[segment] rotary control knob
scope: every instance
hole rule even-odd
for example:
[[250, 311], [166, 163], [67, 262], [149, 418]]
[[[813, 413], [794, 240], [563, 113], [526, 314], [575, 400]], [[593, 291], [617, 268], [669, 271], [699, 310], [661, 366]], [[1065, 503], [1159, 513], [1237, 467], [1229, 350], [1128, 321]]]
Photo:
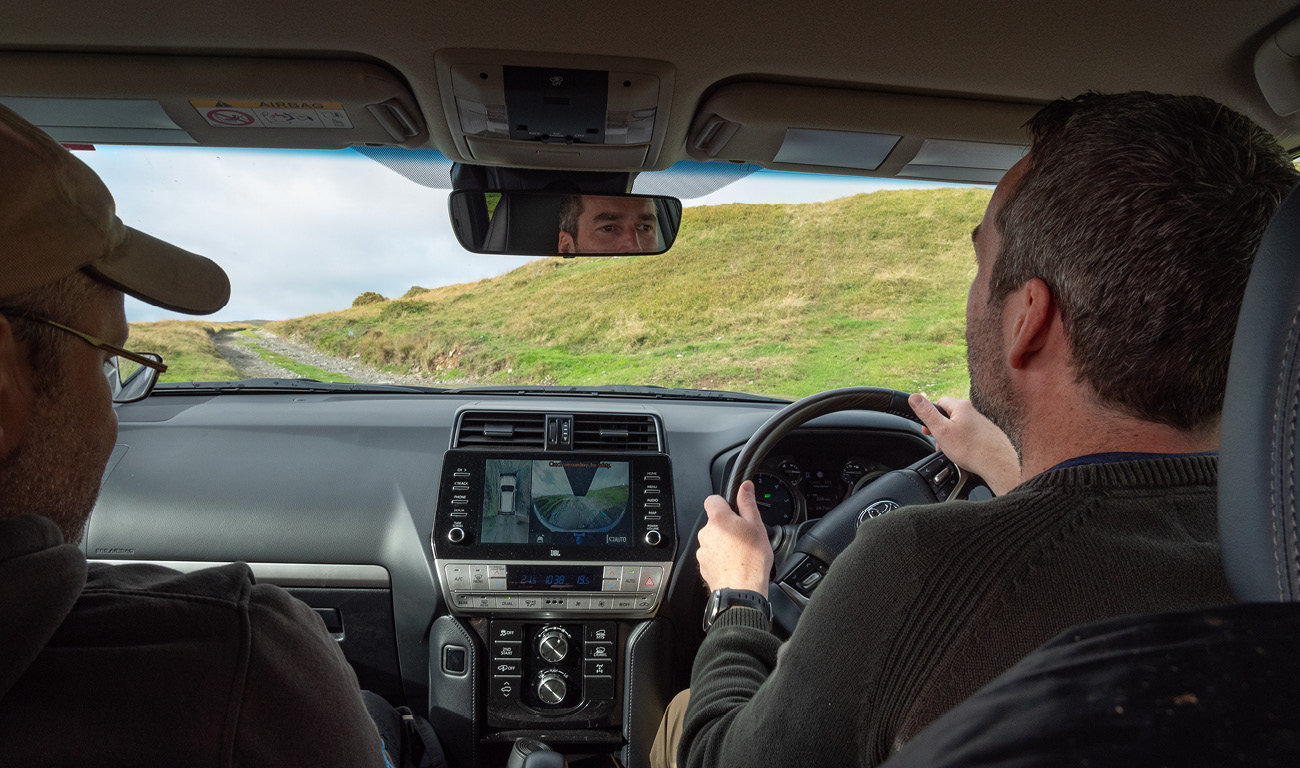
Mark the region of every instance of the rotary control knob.
[[538, 650], [541, 657], [550, 663], [556, 663], [565, 658], [569, 649], [568, 639], [562, 632], [555, 630], [547, 630], [540, 635], [538, 641]]
[[454, 544], [462, 543], [466, 537], [466, 532], [464, 528], [455, 527], [448, 530], [447, 537], [448, 541]]
[[537, 685], [537, 694], [541, 701], [549, 705], [556, 705], [561, 703], [567, 694], [567, 684], [563, 677], [557, 673], [546, 673], [541, 676]]
[[662, 541], [662, 534], [657, 530], [650, 530], [645, 533], [644, 538], [645, 543], [650, 546], [658, 546]]

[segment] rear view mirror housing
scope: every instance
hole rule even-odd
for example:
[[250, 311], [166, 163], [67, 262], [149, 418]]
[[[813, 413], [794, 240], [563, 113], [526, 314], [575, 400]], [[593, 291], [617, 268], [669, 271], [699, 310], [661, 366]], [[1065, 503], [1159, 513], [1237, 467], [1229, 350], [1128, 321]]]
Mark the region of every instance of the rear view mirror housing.
[[680, 200], [667, 196], [588, 194], [499, 190], [456, 190], [449, 197], [449, 208], [453, 229], [462, 247], [474, 253], [564, 257], [659, 254], [667, 251], [675, 241], [680, 226], [682, 207]]

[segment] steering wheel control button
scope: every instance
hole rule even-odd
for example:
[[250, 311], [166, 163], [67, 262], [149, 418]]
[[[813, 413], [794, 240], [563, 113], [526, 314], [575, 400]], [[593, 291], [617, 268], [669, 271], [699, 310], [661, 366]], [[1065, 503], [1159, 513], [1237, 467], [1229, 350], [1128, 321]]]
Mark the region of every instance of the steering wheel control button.
[[934, 476], [934, 483], [937, 485], [942, 485], [949, 478], [952, 473], [952, 466], [945, 466]]
[[823, 577], [821, 573], [814, 571], [799, 582], [799, 586], [806, 590], [811, 591]]
[[546, 662], [555, 663], [564, 659], [569, 652], [569, 639], [566, 632], [558, 629], [544, 631], [539, 637], [537, 644], [539, 654]]

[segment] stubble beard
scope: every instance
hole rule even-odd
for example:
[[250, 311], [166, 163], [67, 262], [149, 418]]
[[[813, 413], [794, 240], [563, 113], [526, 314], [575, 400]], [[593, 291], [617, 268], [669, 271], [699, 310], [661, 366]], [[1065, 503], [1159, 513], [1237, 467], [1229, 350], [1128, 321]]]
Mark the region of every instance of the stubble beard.
[[78, 542], [98, 495], [106, 457], [99, 456], [94, 440], [85, 435], [84, 425], [78, 425], [75, 413], [63, 404], [73, 395], [67, 382], [56, 377], [51, 390], [40, 394], [33, 405], [32, 420], [22, 442], [0, 462], [0, 520], [29, 514], [47, 517], [57, 525], [68, 543]]
[[970, 399], [973, 406], [1007, 435], [1018, 456], [1022, 459], [1022, 437], [1024, 422], [1024, 414], [1012, 386], [1009, 372], [1003, 362], [999, 307], [988, 304], [979, 318], [968, 324], [966, 334], [968, 366], [970, 374]]

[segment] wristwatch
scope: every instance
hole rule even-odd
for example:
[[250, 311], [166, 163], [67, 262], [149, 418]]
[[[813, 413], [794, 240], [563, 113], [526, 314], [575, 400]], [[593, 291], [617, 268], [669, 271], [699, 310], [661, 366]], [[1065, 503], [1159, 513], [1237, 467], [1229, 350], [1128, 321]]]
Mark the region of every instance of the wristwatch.
[[722, 589], [712, 592], [706, 605], [703, 622], [703, 629], [707, 632], [720, 614], [732, 607], [745, 607], [757, 610], [763, 614], [770, 623], [772, 615], [772, 610], [769, 601], [760, 593], [749, 590]]

